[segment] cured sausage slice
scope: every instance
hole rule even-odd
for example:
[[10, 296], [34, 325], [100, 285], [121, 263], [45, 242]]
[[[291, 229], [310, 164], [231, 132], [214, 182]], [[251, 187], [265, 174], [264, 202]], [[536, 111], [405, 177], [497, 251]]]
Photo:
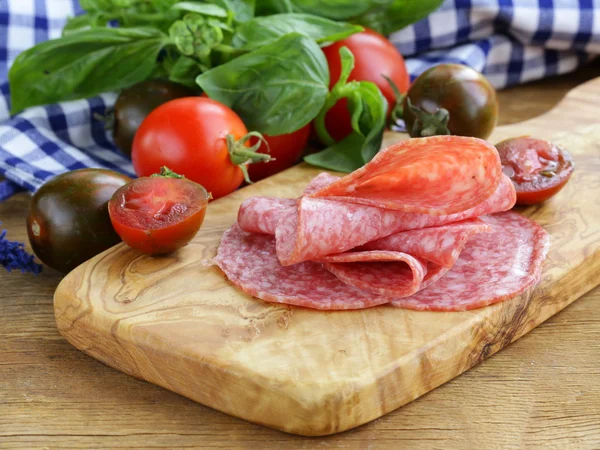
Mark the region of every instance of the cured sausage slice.
[[477, 233], [488, 232], [492, 231], [492, 226], [477, 218], [476, 218], [441, 226], [400, 232], [369, 243], [363, 246], [365, 250], [384, 250], [409, 253], [415, 257], [420, 258], [444, 267], [449, 268], [453, 266], [469, 239]]
[[306, 262], [292, 266], [281, 266], [276, 254], [274, 237], [263, 234], [246, 233], [235, 223], [231, 228], [224, 233], [218, 251], [215, 261], [230, 281], [246, 293], [262, 300], [324, 310], [336, 310], [359, 309], [388, 303], [390, 299], [354, 287], [344, 283], [324, 268], [322, 264], [314, 262]]
[[327, 172], [323, 172], [318, 175], [312, 179], [308, 186], [304, 190], [303, 195], [310, 195], [330, 185], [334, 182], [340, 179], [340, 177], [331, 174]]
[[[242, 203], [238, 211], [238, 224], [244, 231], [257, 233], [270, 234], [274, 235], [277, 222], [284, 212], [295, 209], [297, 204], [297, 199], [287, 198], [258, 196], [249, 198]], [[305, 188], [303, 196], [317, 191], [341, 178], [326, 172], [322, 172], [311, 180], [310, 184]]]
[[494, 193], [500, 181], [502, 170], [499, 156], [494, 146], [483, 140], [477, 138], [453, 136], [435, 136], [426, 138], [410, 139], [393, 145], [381, 151], [367, 164], [326, 187], [312, 194], [315, 198], [329, 198], [351, 203], [368, 205], [408, 212], [436, 215], [444, 215], [456, 213], [472, 208], [484, 201]]
[[356, 287], [362, 290], [385, 296], [389, 298], [402, 298], [413, 294], [419, 290], [427, 274], [427, 262], [403, 252], [377, 250], [373, 251], [350, 252], [323, 258], [325, 268], [346, 284]]
[[282, 211], [276, 229], [277, 251], [282, 265], [288, 265], [346, 251], [374, 240], [402, 231], [437, 226], [463, 220], [485, 214], [510, 209], [515, 203], [515, 192], [512, 183], [508, 177], [502, 175], [501, 182], [493, 196], [471, 209], [459, 213], [443, 216], [436, 216], [392, 210], [320, 198], [304, 197], [298, 202], [298, 208]]
[[413, 294], [441, 277], [453, 266], [469, 238], [479, 233], [491, 230], [491, 226], [478, 219], [437, 227], [401, 232], [365, 245], [358, 251], [323, 257], [324, 267], [346, 283], [364, 290], [394, 298], [402, 298]]
[[419, 310], [444, 311], [462, 311], [486, 306], [518, 295], [538, 282], [541, 274], [541, 267], [549, 248], [550, 240], [548, 233], [533, 221], [514, 212], [505, 212], [481, 218], [493, 228], [490, 233], [481, 233], [468, 242], [452, 269], [436, 282], [408, 298], [394, 300], [392, 304], [398, 307]]
[[[424, 269], [422, 260], [415, 258], [413, 277], [421, 280], [422, 286], [428, 286], [408, 297], [393, 299], [392, 304], [397, 307], [420, 310], [445, 311], [458, 311], [481, 307], [513, 297], [539, 281], [541, 266], [549, 246], [549, 236], [543, 229], [530, 220], [512, 212], [505, 212], [482, 218], [484, 222], [492, 228], [489, 233], [480, 233], [470, 239], [452, 269], [429, 263]], [[366, 290], [348, 284], [342, 280], [348, 273], [334, 275], [318, 262], [305, 262], [291, 266], [282, 266], [278, 260], [273, 236], [244, 232], [236, 223], [224, 234], [215, 261], [225, 273], [230, 281], [249, 294], [266, 301], [284, 303], [318, 309], [358, 309], [387, 303], [390, 297], [381, 294], [381, 290], [375, 292], [378, 280]], [[371, 261], [376, 260], [375, 254], [382, 256], [374, 265], [385, 264], [397, 256], [384, 256], [384, 251], [367, 251], [329, 257], [327, 264], [339, 264], [339, 268], [355, 266], [360, 272], [366, 254]], [[393, 274], [385, 268], [374, 273], [376, 277]], [[363, 282], [370, 284], [368, 276]]]
[[274, 235], [276, 226], [279, 219], [284, 212], [296, 209], [297, 199], [286, 198], [268, 197], [257, 196], [249, 198], [243, 202], [238, 211], [238, 217], [237, 221], [239, 225], [244, 231], [258, 233]]

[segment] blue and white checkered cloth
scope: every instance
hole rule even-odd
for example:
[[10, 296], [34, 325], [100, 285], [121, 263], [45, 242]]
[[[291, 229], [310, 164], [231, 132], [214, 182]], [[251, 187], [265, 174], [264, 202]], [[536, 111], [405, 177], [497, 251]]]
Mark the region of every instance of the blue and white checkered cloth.
[[[456, 62], [466, 64], [485, 74], [496, 87], [500, 88], [573, 70], [600, 52], [600, 0], [446, 0], [441, 8], [427, 18], [391, 36], [391, 40], [407, 58], [407, 66], [413, 79], [430, 66], [443, 62]], [[58, 37], [67, 17], [75, 15], [81, 11], [77, 0], [0, 0], [0, 172], [10, 181], [0, 182], [0, 201], [20, 189], [34, 191], [50, 178], [65, 171], [88, 167], [102, 167], [133, 175], [132, 163], [117, 151], [102, 122], [93, 118], [97, 115], [105, 115], [115, 100], [115, 93], [108, 93], [94, 98], [29, 109], [13, 118], [9, 116], [10, 100], [7, 70], [20, 52], [42, 41]]]

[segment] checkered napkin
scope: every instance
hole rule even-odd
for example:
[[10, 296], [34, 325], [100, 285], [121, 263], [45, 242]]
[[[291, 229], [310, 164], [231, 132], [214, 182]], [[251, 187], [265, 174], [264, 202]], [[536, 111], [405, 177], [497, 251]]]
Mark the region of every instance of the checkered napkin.
[[[407, 66], [413, 78], [429, 67], [442, 62], [456, 62], [469, 65], [485, 74], [497, 88], [571, 71], [600, 52], [600, 0], [446, 0], [442, 7], [427, 18], [391, 36], [391, 40], [407, 58]], [[65, 171], [88, 167], [102, 167], [133, 175], [132, 163], [117, 151], [102, 122], [94, 117], [105, 115], [115, 101], [115, 94], [109, 93], [94, 98], [29, 109], [10, 119], [10, 97], [6, 71], [19, 52], [45, 40], [59, 37], [66, 18], [81, 12], [77, 0], [0, 0], [0, 172], [8, 181], [0, 182], [0, 200], [8, 197], [20, 189], [34, 191], [46, 180]]]

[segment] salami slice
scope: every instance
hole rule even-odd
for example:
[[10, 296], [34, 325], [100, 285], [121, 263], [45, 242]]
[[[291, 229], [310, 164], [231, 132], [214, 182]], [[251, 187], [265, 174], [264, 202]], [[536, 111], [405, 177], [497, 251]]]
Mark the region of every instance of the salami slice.
[[[452, 269], [436, 265], [433, 271], [429, 262], [424, 269], [421, 259], [415, 258], [414, 271], [410, 276], [422, 279], [421, 285], [427, 287], [406, 298], [395, 298], [392, 302], [393, 306], [417, 310], [456, 311], [478, 308], [513, 297], [539, 281], [542, 263], [549, 247], [549, 236], [543, 229], [530, 220], [512, 212], [506, 212], [483, 218], [492, 229], [491, 233], [481, 233], [469, 241]], [[326, 264], [335, 264], [361, 272], [366, 254], [382, 270], [363, 274], [364, 289], [349, 285], [344, 278], [349, 272], [333, 274], [318, 262], [305, 262], [291, 266], [282, 266], [278, 260], [273, 236], [244, 232], [236, 223], [223, 236], [215, 261], [231, 282], [247, 293], [262, 300], [326, 310], [358, 309], [388, 303], [388, 295], [380, 295], [390, 286], [383, 284], [384, 291], [376, 289], [381, 277], [395, 276], [400, 259], [395, 255], [384, 255], [385, 252], [356, 252], [364, 254], [355, 256], [351, 254], [330, 257]], [[395, 258], [396, 266], [391, 270], [383, 265]]]
[[364, 290], [394, 298], [401, 298], [411, 295], [440, 278], [453, 266], [469, 238], [481, 232], [491, 231], [491, 226], [478, 219], [471, 219], [466, 221], [438, 227], [401, 232], [367, 244], [357, 251], [324, 257], [321, 261], [325, 263], [325, 268], [346, 283]]
[[243, 202], [238, 211], [238, 217], [237, 221], [239, 225], [244, 231], [258, 233], [274, 235], [277, 223], [282, 214], [288, 211], [294, 211], [298, 200], [289, 198], [265, 197], [257, 196], [249, 198]]
[[281, 211], [276, 228], [277, 251], [282, 265], [288, 265], [323, 257], [332, 254], [342, 253], [356, 247], [397, 232], [441, 225], [463, 220], [485, 214], [510, 209], [514, 204], [516, 198], [514, 188], [509, 178], [503, 175], [494, 195], [475, 207], [459, 213], [443, 216], [435, 216], [418, 213], [412, 213], [319, 198], [303, 197], [298, 204], [298, 208]]
[[303, 195], [310, 195], [330, 185], [334, 182], [340, 179], [340, 177], [331, 174], [327, 172], [322, 172], [312, 179], [308, 186], [304, 189]]
[[359, 309], [388, 303], [389, 299], [354, 287], [344, 283], [324, 268], [322, 264], [314, 262], [306, 262], [292, 266], [281, 266], [276, 254], [274, 237], [263, 234], [246, 233], [236, 224], [235, 224], [223, 234], [215, 261], [230, 281], [246, 293], [262, 300], [324, 310], [336, 310]]
[[370, 251], [350, 252], [323, 258], [324, 267], [342, 281], [347, 284], [368, 292], [385, 296], [389, 298], [402, 298], [413, 294], [418, 291], [427, 275], [427, 262], [405, 253], [392, 251]]
[[406, 140], [391, 146], [379, 152], [368, 164], [311, 195], [317, 198], [329, 198], [351, 203], [368, 205], [408, 212], [436, 215], [444, 215], [456, 213], [472, 208], [489, 198], [498, 187], [502, 172], [499, 156], [494, 146], [483, 140], [475, 138], [454, 136], [436, 136], [432, 137]]
[[[297, 199], [287, 198], [256, 196], [248, 199], [243, 202], [238, 211], [238, 224], [244, 231], [274, 235], [276, 226], [279, 219], [285, 212], [296, 208], [297, 203]], [[317, 191], [341, 178], [326, 172], [322, 172], [311, 180], [305, 189], [303, 195], [307, 195]]]
[[478, 218], [474, 218], [463, 221], [436, 227], [405, 231], [391, 235], [364, 245], [364, 250], [383, 250], [399, 252], [404, 252], [432, 263], [448, 268], [453, 266], [469, 239], [477, 233], [490, 232], [492, 227]]
[[486, 306], [512, 297], [519, 294], [538, 282], [541, 274], [541, 267], [549, 248], [550, 240], [548, 233], [533, 221], [514, 212], [504, 212], [481, 218], [492, 227], [492, 232], [479, 234], [468, 242], [452, 269], [436, 282], [408, 298], [394, 300], [392, 304], [398, 307], [419, 310], [444, 311], [462, 311]]

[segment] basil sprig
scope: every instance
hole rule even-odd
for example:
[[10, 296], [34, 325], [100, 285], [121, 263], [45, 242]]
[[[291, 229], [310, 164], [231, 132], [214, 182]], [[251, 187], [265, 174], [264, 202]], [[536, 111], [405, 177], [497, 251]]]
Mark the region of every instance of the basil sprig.
[[[347, 81], [354, 66], [354, 56], [347, 47], [342, 47], [340, 51], [341, 65], [341, 75], [326, 99], [325, 103], [314, 123], [316, 132], [321, 140], [329, 145], [326, 149], [318, 153], [308, 155], [303, 159], [310, 164], [332, 170], [343, 172], [350, 172], [360, 167], [372, 159], [379, 150], [382, 140], [388, 104], [378, 87], [374, 83], [365, 81]], [[347, 98], [347, 106], [351, 116], [352, 133], [340, 142], [335, 142], [328, 132], [325, 126], [325, 117], [328, 111], [342, 98]]]

